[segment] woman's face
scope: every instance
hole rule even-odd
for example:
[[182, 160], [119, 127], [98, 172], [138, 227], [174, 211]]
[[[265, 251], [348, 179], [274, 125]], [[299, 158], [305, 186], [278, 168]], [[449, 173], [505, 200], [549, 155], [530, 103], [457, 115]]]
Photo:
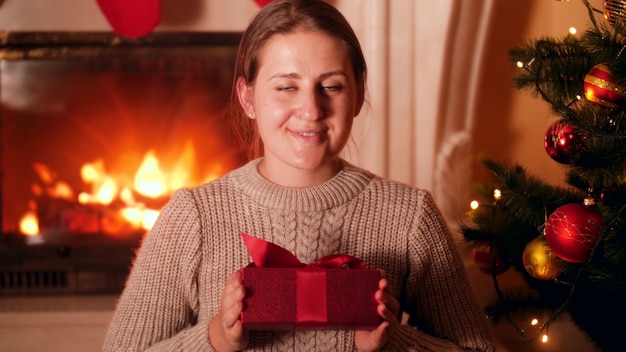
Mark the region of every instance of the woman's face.
[[320, 183], [333, 176], [338, 168], [338, 156], [348, 141], [354, 117], [358, 114], [363, 102], [363, 90], [357, 86], [348, 52], [337, 39], [318, 32], [298, 31], [293, 33], [272, 36], [259, 54], [259, 72], [254, 82], [250, 87], [241, 78], [238, 82], [238, 90], [241, 104], [246, 112], [256, 119], [260, 136], [264, 144], [264, 159], [261, 171], [267, 177], [280, 184], [298, 186], [288, 177], [318, 174]]

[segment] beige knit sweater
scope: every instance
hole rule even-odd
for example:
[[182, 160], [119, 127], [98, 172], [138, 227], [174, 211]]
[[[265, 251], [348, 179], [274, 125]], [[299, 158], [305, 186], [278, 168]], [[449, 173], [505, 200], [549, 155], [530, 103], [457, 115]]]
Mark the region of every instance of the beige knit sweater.
[[[208, 323], [218, 312], [221, 293], [227, 278], [234, 272], [250, 263], [251, 259], [240, 236], [240, 231], [270, 241], [292, 252], [305, 264], [329, 254], [346, 253], [363, 259], [368, 268], [383, 268], [405, 311], [410, 315], [409, 324], [400, 326], [386, 346], [388, 351], [418, 351], [493, 350], [485, 317], [477, 305], [450, 234], [438, 209], [428, 193], [400, 183], [384, 180], [348, 164], [331, 180], [311, 188], [284, 188], [267, 181], [257, 172], [259, 158], [213, 182], [191, 189], [182, 189], [175, 193], [152, 229], [145, 237], [107, 333], [103, 351], [213, 351], [208, 335]], [[354, 331], [257, 332], [252, 330], [247, 351], [354, 351]]]

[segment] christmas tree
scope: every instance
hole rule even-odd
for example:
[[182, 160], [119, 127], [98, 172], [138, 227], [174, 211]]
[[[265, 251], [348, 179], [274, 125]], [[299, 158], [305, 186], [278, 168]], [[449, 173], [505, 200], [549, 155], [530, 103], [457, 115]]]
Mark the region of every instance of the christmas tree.
[[[472, 244], [475, 261], [488, 264], [486, 271], [492, 276], [498, 300], [487, 308], [487, 312], [496, 322], [505, 318], [517, 328], [522, 339], [530, 340], [544, 336], [550, 325], [566, 313], [600, 351], [622, 350], [626, 325], [626, 0], [605, 0], [603, 9], [594, 8], [587, 0], [581, 0], [589, 12], [590, 24], [583, 34], [572, 34], [559, 38], [546, 37], [532, 40], [509, 51], [510, 59], [519, 69], [514, 81], [515, 88], [528, 91], [549, 104], [553, 114], [559, 118], [547, 128], [544, 141], [545, 150], [554, 161], [565, 166], [565, 186], [553, 186], [528, 173], [522, 165], [508, 165], [492, 160], [484, 160], [484, 164], [493, 177], [487, 184], [477, 187], [483, 201], [468, 214], [459, 229], [465, 240]], [[513, 292], [500, 289], [497, 276], [507, 270], [517, 270], [530, 290]], [[511, 316], [537, 313], [547, 318], [519, 328]]]

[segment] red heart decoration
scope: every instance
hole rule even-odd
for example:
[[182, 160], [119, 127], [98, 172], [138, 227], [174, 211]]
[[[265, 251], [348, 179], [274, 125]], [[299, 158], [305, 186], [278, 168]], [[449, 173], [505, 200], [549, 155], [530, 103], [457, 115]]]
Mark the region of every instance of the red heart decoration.
[[117, 34], [125, 37], [136, 38], [149, 34], [159, 23], [161, 18], [161, 0], [96, 0], [101, 10], [109, 23]]
[[273, 1], [271, 0], [254, 0], [260, 7], [264, 7], [265, 6], [271, 2]]

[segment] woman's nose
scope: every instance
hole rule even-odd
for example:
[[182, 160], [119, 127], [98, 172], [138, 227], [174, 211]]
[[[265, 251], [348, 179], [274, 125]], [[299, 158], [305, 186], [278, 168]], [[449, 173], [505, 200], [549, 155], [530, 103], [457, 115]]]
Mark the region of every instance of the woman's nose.
[[313, 90], [305, 92], [301, 95], [300, 103], [299, 116], [302, 119], [314, 121], [319, 119], [325, 116], [324, 101], [325, 100], [323, 94], [317, 90]]

